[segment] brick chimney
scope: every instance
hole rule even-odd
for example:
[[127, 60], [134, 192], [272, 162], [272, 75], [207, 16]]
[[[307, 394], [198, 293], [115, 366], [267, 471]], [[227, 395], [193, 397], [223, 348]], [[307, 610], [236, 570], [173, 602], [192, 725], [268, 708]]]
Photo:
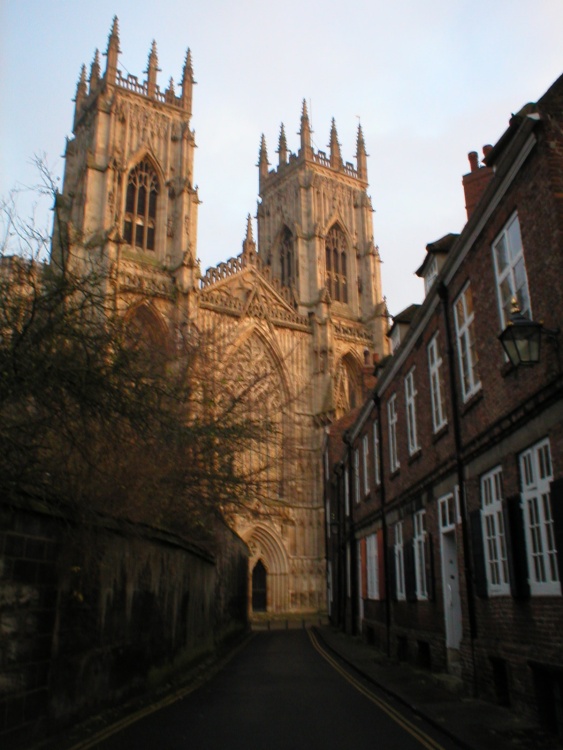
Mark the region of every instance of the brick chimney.
[[[471, 171], [463, 176], [462, 183], [464, 188], [467, 217], [469, 219], [473, 212], [481, 196], [493, 175], [493, 170], [491, 167], [479, 166], [479, 161], [477, 152], [473, 151], [468, 154]], [[483, 147], [483, 154], [485, 158], [493, 146], [487, 145]]]

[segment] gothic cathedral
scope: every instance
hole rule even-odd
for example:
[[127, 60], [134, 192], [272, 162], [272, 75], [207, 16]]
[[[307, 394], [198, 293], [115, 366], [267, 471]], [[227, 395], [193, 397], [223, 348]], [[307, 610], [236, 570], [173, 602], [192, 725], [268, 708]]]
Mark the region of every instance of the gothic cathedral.
[[299, 151], [290, 153], [282, 124], [275, 168], [270, 168], [264, 136], [260, 145], [256, 244], [249, 215], [241, 254], [201, 274], [197, 251], [198, 193], [193, 181], [195, 138], [191, 128], [193, 79], [192, 60], [188, 50], [178, 93], [172, 83], [163, 91], [157, 84], [158, 60], [154, 42], [149, 55], [146, 81], [118, 70], [119, 41], [118, 22], [114, 18], [102, 73], [97, 51], [88, 76], [83, 66], [76, 92], [73, 134], [66, 147], [63, 191], [59, 199], [59, 212], [73, 237], [81, 237], [79, 253], [102, 272], [108, 294], [112, 294], [125, 314], [156, 343], [163, 338], [174, 340], [180, 330], [221, 330], [222, 350], [216, 358], [228, 378], [266, 368], [274, 374], [276, 385], [264, 406], [279, 419], [282, 438], [274, 448], [282, 454], [270, 511], [262, 513], [238, 513], [231, 522], [249, 547], [249, 612], [267, 611], [273, 616], [322, 611], [326, 608], [325, 525], [322, 485], [321, 448], [324, 428], [362, 401], [365, 376], [372, 373], [374, 360], [387, 353], [387, 312], [381, 289], [379, 255], [373, 240], [372, 209], [368, 191], [366, 152], [361, 126], [357, 134], [356, 165], [343, 161], [333, 119], [328, 154], [314, 149], [306, 103], [302, 105]]

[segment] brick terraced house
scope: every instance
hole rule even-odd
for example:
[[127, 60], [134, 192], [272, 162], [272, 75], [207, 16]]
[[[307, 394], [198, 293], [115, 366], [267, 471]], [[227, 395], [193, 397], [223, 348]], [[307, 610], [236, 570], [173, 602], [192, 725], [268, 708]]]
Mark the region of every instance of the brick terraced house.
[[[333, 622], [376, 643], [395, 658], [461, 676], [469, 691], [531, 715], [563, 737], [563, 365], [560, 333], [563, 305], [563, 75], [536, 104], [528, 104], [517, 113], [496, 145], [485, 147], [482, 167], [475, 152], [469, 154], [471, 170], [463, 179], [468, 219], [460, 236], [450, 234], [427, 246], [427, 256], [417, 273], [425, 279], [425, 302], [394, 321], [402, 331], [392, 355], [380, 363], [376, 387], [351, 425], [332, 424], [326, 437], [325, 485], [330, 613]], [[523, 354], [539, 355], [538, 363], [513, 365], [498, 338], [501, 333], [524, 332]], [[529, 322], [542, 339], [538, 353], [529, 337]]]

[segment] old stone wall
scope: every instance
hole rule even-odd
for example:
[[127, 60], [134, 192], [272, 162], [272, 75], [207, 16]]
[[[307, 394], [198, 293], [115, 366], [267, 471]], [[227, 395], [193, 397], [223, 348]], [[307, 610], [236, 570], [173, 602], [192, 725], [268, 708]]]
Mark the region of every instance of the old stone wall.
[[224, 526], [218, 523], [216, 556], [173, 535], [145, 527], [141, 528], [101, 519], [86, 526], [49, 512], [47, 508], [22, 503], [0, 506], [0, 745], [16, 748], [135, 695], [150, 691], [214, 648], [226, 638], [247, 628], [247, 549], [243, 542]]

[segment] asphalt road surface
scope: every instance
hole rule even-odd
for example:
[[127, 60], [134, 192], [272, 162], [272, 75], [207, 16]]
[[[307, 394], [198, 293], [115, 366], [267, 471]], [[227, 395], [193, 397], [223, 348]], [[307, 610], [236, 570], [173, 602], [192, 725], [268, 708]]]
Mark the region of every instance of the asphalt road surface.
[[458, 746], [422, 721], [347, 671], [329, 655], [325, 658], [313, 632], [303, 630], [258, 632], [215, 677], [185, 697], [144, 717], [100, 742], [89, 743], [87, 747], [108, 750], [295, 750], [421, 750], [455, 750]]

